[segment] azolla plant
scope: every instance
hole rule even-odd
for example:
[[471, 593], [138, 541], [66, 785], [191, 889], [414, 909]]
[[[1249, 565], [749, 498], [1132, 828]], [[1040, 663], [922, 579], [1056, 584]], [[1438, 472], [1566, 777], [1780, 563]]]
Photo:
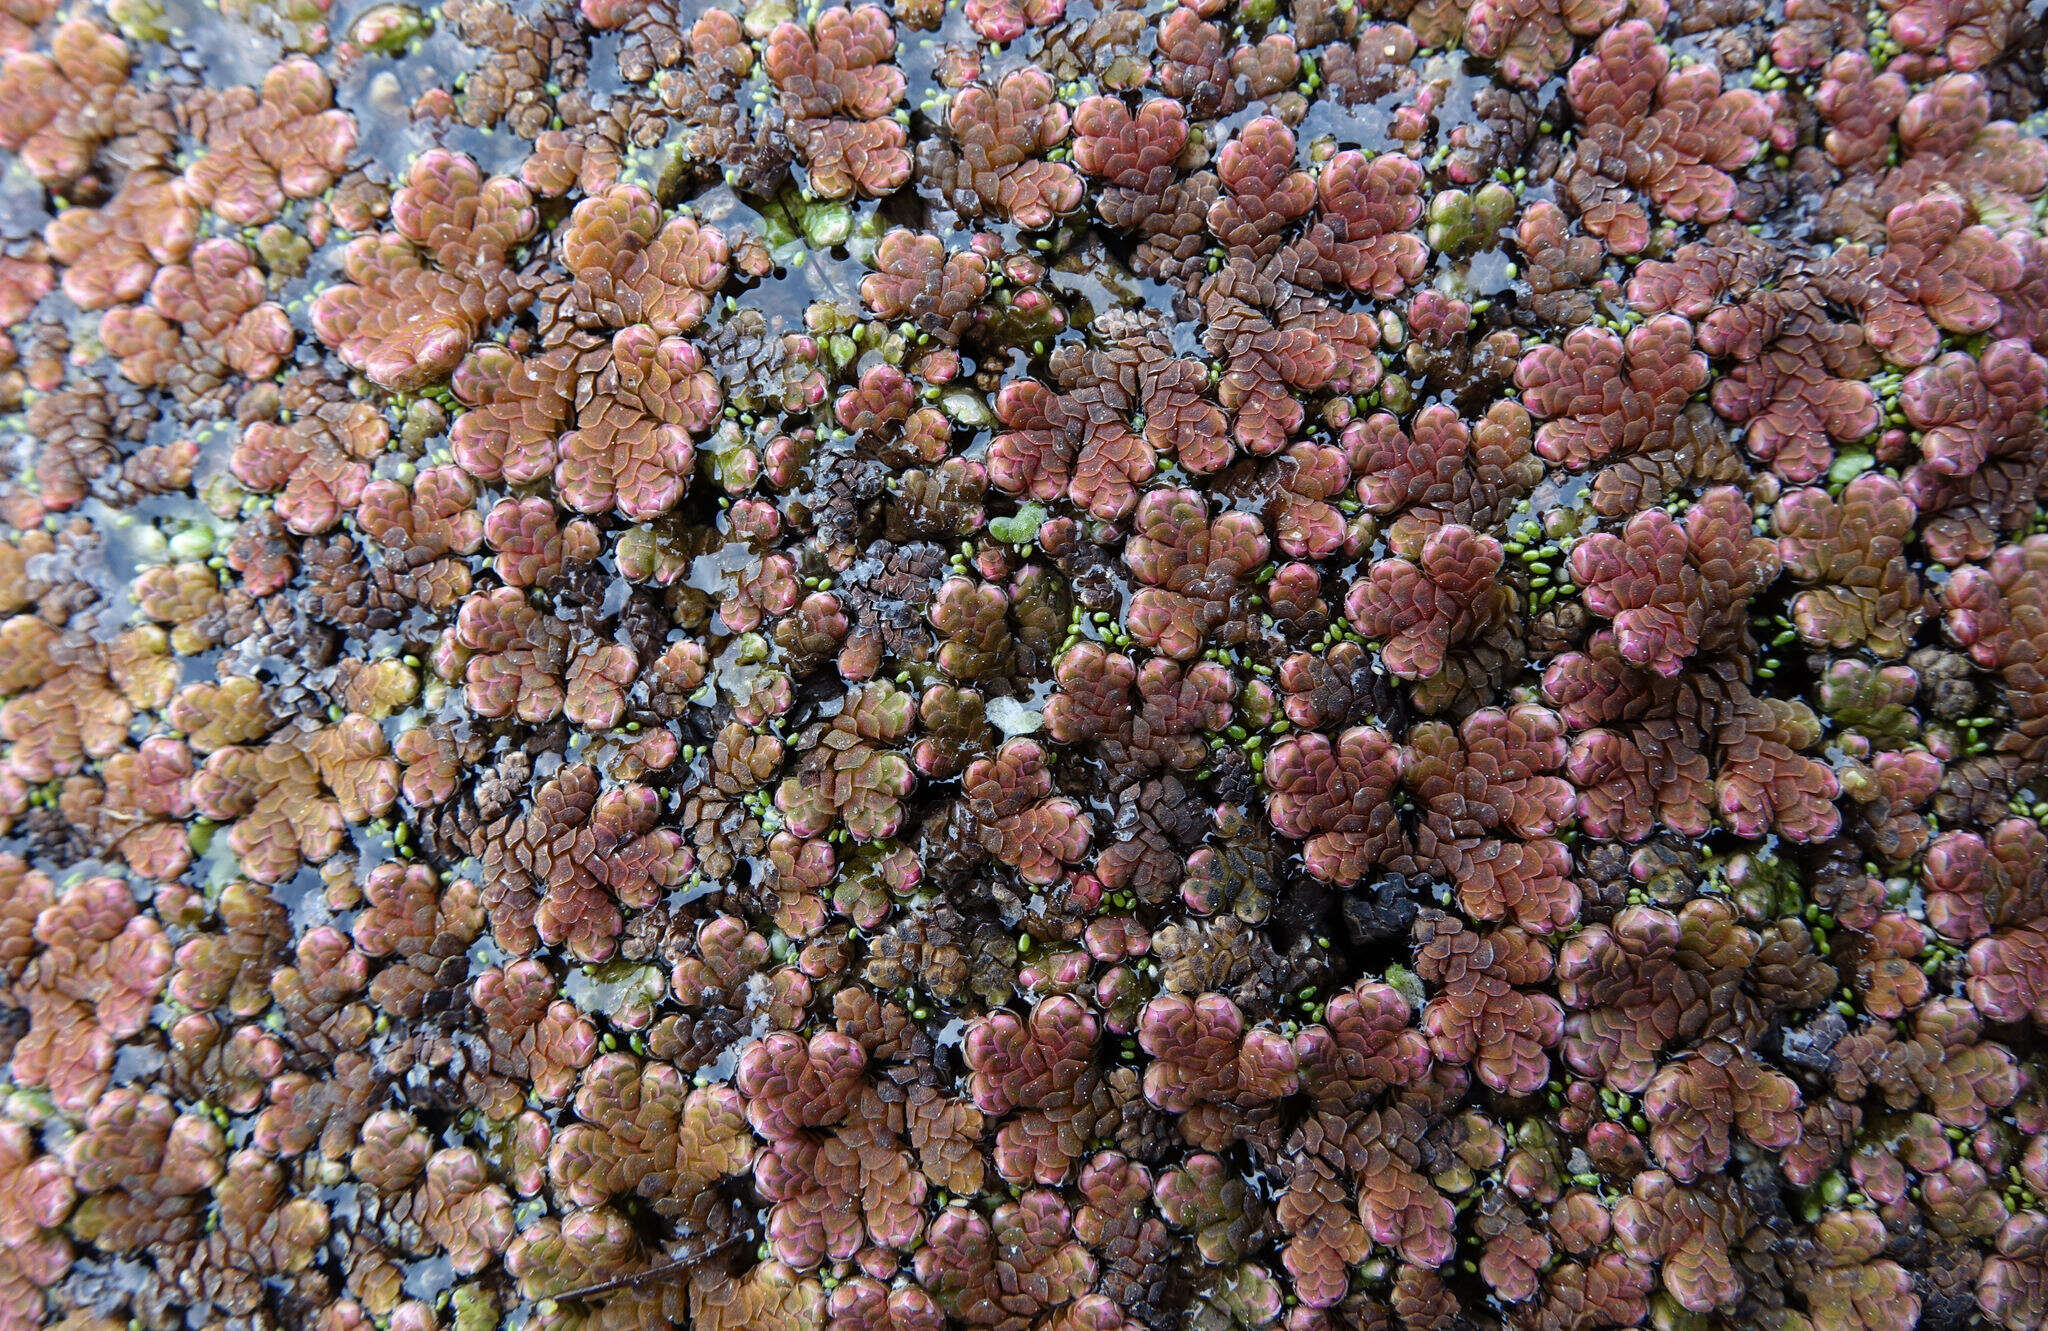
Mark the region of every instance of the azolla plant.
[[8, 0], [0, 24], [0, 1331], [972, 1331], [1900, 1331], [2048, 1325], [2048, 31], [2018, 0], [499, 0]]

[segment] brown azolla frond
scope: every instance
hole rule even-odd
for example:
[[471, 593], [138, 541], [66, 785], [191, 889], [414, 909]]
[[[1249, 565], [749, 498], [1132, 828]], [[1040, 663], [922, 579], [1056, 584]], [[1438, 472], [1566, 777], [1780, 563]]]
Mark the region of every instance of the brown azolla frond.
[[[149, 306], [110, 310], [101, 321], [102, 338], [130, 380], [148, 386], [162, 384], [200, 394], [231, 372], [249, 379], [267, 379], [289, 355], [297, 338], [282, 307], [268, 300], [264, 276], [250, 251], [236, 240], [216, 239], [198, 244], [184, 264], [162, 267], [151, 282]], [[166, 338], [176, 350], [165, 354]]]

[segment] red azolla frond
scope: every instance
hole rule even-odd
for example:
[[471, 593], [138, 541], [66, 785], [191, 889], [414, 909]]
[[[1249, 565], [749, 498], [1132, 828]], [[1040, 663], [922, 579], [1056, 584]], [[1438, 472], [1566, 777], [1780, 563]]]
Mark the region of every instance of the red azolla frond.
[[1227, 669], [1211, 661], [1184, 667], [1170, 660], [1151, 659], [1140, 670], [1130, 658], [1084, 641], [1062, 655], [1054, 667], [1058, 688], [1043, 710], [1049, 735], [1063, 744], [1094, 742], [1102, 747], [1105, 758], [1120, 767], [1131, 764], [1190, 770], [1204, 762], [1208, 752], [1200, 733], [1223, 729], [1229, 722], [1235, 685]]
[[1698, 1313], [1734, 1304], [1746, 1286], [1734, 1266], [1730, 1250], [1740, 1244], [1753, 1221], [1732, 1179], [1716, 1174], [1688, 1186], [1660, 1169], [1637, 1174], [1629, 1194], [1615, 1209], [1615, 1230], [1623, 1253], [1639, 1262], [1661, 1263], [1663, 1288], [1682, 1306]]
[[1799, 316], [1786, 321], [1768, 346], [1737, 365], [1713, 387], [1712, 402], [1718, 415], [1745, 426], [1744, 443], [1749, 452], [1787, 480], [1801, 482], [1819, 479], [1836, 456], [1833, 445], [1862, 439], [1879, 425], [1881, 414], [1875, 393], [1860, 379], [1875, 368], [1875, 359], [1859, 326]]
[[[1101, 520], [1116, 520], [1129, 514], [1143, 484], [1156, 473], [1158, 452], [1174, 452], [1190, 470], [1207, 471], [1221, 467], [1231, 456], [1221, 411], [1206, 397], [1207, 375], [1196, 360], [1175, 356], [1162, 328], [1140, 317], [1111, 312], [1095, 321], [1105, 344], [1095, 348], [1068, 346], [1054, 353], [1051, 366], [1061, 391], [1029, 378], [1008, 384], [996, 400], [996, 414], [1010, 432], [998, 435], [989, 454], [989, 477], [998, 489], [1043, 500], [1066, 496]], [[1126, 417], [1142, 410], [1145, 430], [1136, 432]]]
[[1469, 715], [1455, 732], [1444, 722], [1430, 722], [1410, 734], [1410, 755], [1404, 779], [1433, 823], [1440, 823], [1444, 836], [1459, 837], [1478, 832], [1506, 832], [1529, 839], [1551, 836], [1572, 814], [1571, 784], [1556, 774], [1565, 762], [1567, 747], [1561, 718], [1546, 708], [1525, 704], [1507, 710], [1487, 708]]
[[1741, 614], [1748, 601], [1778, 571], [1777, 550], [1769, 540], [1749, 535], [1750, 507], [1738, 491], [1725, 487], [1709, 491], [1679, 522], [1655, 508], [1630, 519], [1620, 534], [1596, 533], [1575, 543], [1569, 561], [1588, 608], [1613, 621], [1616, 648], [1628, 664], [1668, 677], [1678, 674], [1713, 626]]
[[788, 1032], [774, 1032], [750, 1047], [741, 1058], [734, 1085], [747, 1097], [746, 1115], [757, 1132], [772, 1141], [793, 1139], [807, 1129], [830, 1127], [844, 1120], [864, 1080], [865, 1056], [857, 1043], [835, 1031], [826, 1030], [811, 1037], [809, 1041]]
[[1036, 1005], [1023, 1020], [1003, 1009], [969, 1026], [964, 1047], [975, 1104], [988, 1115], [1010, 1116], [996, 1135], [997, 1170], [1007, 1179], [1059, 1183], [1082, 1150], [1097, 1117], [1089, 1095], [1095, 1083], [1094, 1060], [1100, 1022], [1073, 998], [1058, 995]]
[[[161, 268], [152, 283], [149, 308], [124, 307], [109, 312], [102, 320], [102, 336], [130, 379], [146, 386], [165, 384], [181, 387], [168, 361], [216, 361], [224, 368], [254, 380], [270, 376], [290, 353], [296, 337], [282, 308], [267, 300], [264, 278], [251, 253], [236, 240], [214, 239], [197, 245], [186, 264]], [[158, 333], [169, 333], [173, 346], [181, 332], [186, 345], [167, 355], [160, 348]]]
[[342, 174], [358, 140], [354, 117], [333, 106], [333, 88], [327, 76], [314, 61], [295, 55], [270, 69], [260, 88], [238, 87], [213, 92], [197, 100], [195, 120], [207, 150], [185, 173], [196, 197], [223, 219], [238, 226], [258, 225], [278, 217], [288, 200], [318, 197]]
[[1406, 432], [1391, 413], [1376, 413], [1347, 427], [1342, 441], [1357, 479], [1357, 497], [1375, 514], [1396, 515], [1387, 535], [1390, 547], [1413, 560], [1432, 531], [1450, 522], [1484, 530], [1499, 522], [1542, 476], [1542, 463], [1532, 452], [1532, 428], [1527, 411], [1517, 403], [1497, 403], [1476, 425], [1465, 423], [1449, 405], [1433, 404], [1419, 412]]
[[29, 1029], [12, 1051], [12, 1075], [20, 1084], [46, 1088], [59, 1108], [70, 1114], [89, 1109], [108, 1083], [118, 1044], [140, 1031], [172, 968], [171, 945], [158, 921], [140, 911], [122, 879], [95, 876], [48, 898], [34, 918], [31, 935], [41, 950], [14, 988], [31, 1013]]
[[1428, 260], [1428, 248], [1412, 230], [1422, 216], [1423, 170], [1407, 156], [1387, 153], [1373, 158], [1352, 150], [1332, 157], [1316, 178], [1319, 220], [1306, 239], [1319, 264], [1332, 269], [1337, 279], [1354, 290], [1384, 300], [1392, 298], [1420, 276]]
[[392, 201], [392, 230], [356, 239], [343, 255], [348, 282], [322, 292], [314, 301], [311, 318], [316, 333], [354, 367], [388, 389], [411, 392], [446, 377], [460, 363], [483, 326], [527, 305], [532, 294], [511, 267], [514, 250], [532, 236], [540, 221], [527, 188], [509, 177], [486, 178], [469, 157], [434, 149], [416, 161]]
[[660, 337], [650, 325], [637, 324], [614, 334], [609, 360], [577, 414], [577, 428], [561, 439], [554, 481], [567, 505], [593, 515], [616, 509], [629, 518], [644, 521], [670, 511], [680, 499], [690, 477], [695, 456], [692, 434], [707, 427], [721, 405], [718, 389], [697, 347], [677, 336]]
[[1033, 1188], [1015, 1201], [1003, 1203], [988, 1217], [955, 1202], [930, 1224], [925, 1247], [918, 1252], [914, 1263], [919, 1282], [956, 1319], [969, 1324], [998, 1324], [1008, 1317], [1037, 1317], [1073, 1304], [1077, 1325], [1092, 1329], [1099, 1324], [1076, 1303], [1095, 1279], [1096, 1260], [1072, 1235], [1072, 1216], [1056, 1192]]
[[1439, 911], [1426, 910], [1415, 924], [1416, 973], [1436, 990], [1423, 1014], [1423, 1029], [1438, 1060], [1449, 1064], [1472, 1065], [1481, 1082], [1504, 1095], [1527, 1095], [1550, 1079], [1549, 1048], [1559, 1043], [1564, 1027], [1563, 1012], [1554, 999], [1528, 988], [1550, 977], [1553, 957], [1545, 944], [1514, 926], [1480, 935]]
[[1055, 795], [1045, 751], [1033, 740], [1018, 738], [1006, 741], [993, 755], [969, 765], [962, 782], [984, 847], [999, 860], [1014, 867], [1027, 882], [1042, 884], [1056, 880], [1065, 865], [1080, 861], [1092, 835], [1092, 823], [1075, 801]]
[[1705, 899], [1690, 903], [1676, 915], [1651, 907], [1627, 907], [1608, 924], [1595, 926], [1565, 942], [1558, 956], [1559, 996], [1574, 1010], [1565, 1027], [1564, 1057], [1577, 1070], [1627, 1092], [1638, 1092], [1651, 1082], [1661, 1050], [1698, 1034], [1714, 1017], [1709, 995], [1735, 982], [1761, 946], [1756, 933], [1741, 926], [1726, 902]]
[[2042, 607], [2048, 600], [2048, 537], [2030, 537], [2024, 542], [1999, 548], [1987, 563], [1961, 568], [1941, 590], [1946, 630], [1980, 668], [1998, 673], [2013, 720], [2012, 729], [1998, 740], [1999, 748], [2032, 758], [2048, 744], [2048, 689], [2042, 681], [2041, 663], [2048, 658], [2048, 629], [2043, 628]]
[[1096, 199], [1097, 210], [1113, 225], [1131, 225], [1174, 184], [1177, 163], [1190, 135], [1183, 106], [1169, 97], [1146, 101], [1134, 115], [1120, 98], [1096, 95], [1081, 102], [1074, 115], [1073, 161], [1083, 172], [1105, 183], [1106, 188]]
[[1023, 35], [1028, 28], [1043, 27], [1056, 21], [1064, 14], [1066, 0], [968, 0], [965, 11], [970, 25], [983, 40], [993, 43], [1007, 43]]
[[1322, 1022], [1306, 1027], [1293, 1040], [1305, 1090], [1321, 1105], [1342, 1109], [1356, 1108], [1392, 1087], [1412, 1085], [1426, 1076], [1433, 1062], [1429, 1045], [1414, 1024], [1414, 1013], [1407, 1001], [1392, 987], [1381, 982], [1362, 981], [1330, 1000]]
[[1909, 421], [1921, 431], [1921, 460], [1906, 473], [1907, 493], [1930, 508], [1946, 507], [1949, 500], [1968, 494], [1974, 477], [1994, 460], [2024, 455], [2040, 429], [2039, 414], [2048, 401], [2048, 362], [2021, 340], [2009, 338], [1992, 343], [1977, 357], [1954, 351], [1908, 375], [1900, 394], [1900, 406]]
[[661, 206], [639, 186], [621, 185], [579, 202], [562, 234], [562, 262], [578, 283], [571, 299], [609, 327], [646, 323], [663, 336], [689, 332], [701, 322], [713, 294], [721, 287], [729, 270], [730, 249], [722, 233], [684, 212], [663, 219]]
[[62, 289], [81, 309], [97, 310], [140, 298], [150, 287], [161, 266], [181, 262], [191, 251], [197, 237], [199, 212], [183, 179], [147, 169], [130, 172], [113, 198], [96, 209], [76, 205], [63, 211], [45, 227], [44, 238], [52, 256], [64, 265]]
[[1456, 524], [1441, 526], [1425, 540], [1415, 560], [1397, 557], [1377, 561], [1345, 597], [1346, 617], [1363, 636], [1386, 639], [1381, 655], [1392, 673], [1406, 679], [1428, 679], [1442, 669], [1447, 651], [1496, 614], [1507, 593], [1496, 579], [1505, 556], [1497, 539]]
[[1331, 387], [1360, 392], [1378, 381], [1381, 367], [1372, 352], [1380, 340], [1376, 323], [1355, 311], [1338, 309], [1321, 297], [1292, 285], [1247, 257], [1239, 257], [1206, 280], [1200, 290], [1206, 327], [1203, 346], [1226, 364], [1217, 391], [1222, 406], [1235, 413], [1231, 435], [1240, 446], [1259, 455], [1278, 451], [1303, 419], [1303, 409], [1293, 392]]
[[1279, 1032], [1262, 1028], [1248, 1029], [1240, 1008], [1224, 994], [1208, 993], [1191, 998], [1180, 994], [1164, 994], [1147, 1003], [1139, 1024], [1138, 1042], [1154, 1060], [1144, 1071], [1145, 1097], [1158, 1108], [1182, 1114], [1202, 1104], [1245, 1104], [1278, 1099], [1292, 1093], [1299, 1084], [1298, 1055]]
[[815, 838], [842, 820], [851, 835], [863, 841], [891, 835], [903, 817], [902, 799], [915, 786], [915, 776], [904, 755], [880, 746], [902, 739], [914, 725], [917, 700], [885, 680], [855, 689], [838, 717], [815, 738], [806, 737], [808, 747], [796, 772], [777, 787], [775, 801], [795, 835]]
[[2019, 30], [2021, 11], [2009, 0], [1888, 0], [1884, 6], [1890, 13], [1890, 30], [1895, 40], [1909, 52], [1939, 57], [1948, 69], [1967, 72], [1983, 68], [1996, 61]]
[[972, 203], [972, 211], [985, 212], [1028, 229], [1042, 228], [1079, 205], [1085, 190], [1079, 173], [1068, 163], [1045, 160], [1045, 155], [1067, 141], [1070, 119], [1068, 110], [1056, 99], [1052, 80], [1040, 69], [1029, 67], [1008, 73], [994, 89], [977, 82], [954, 98], [948, 121], [958, 162], [950, 174], [952, 194]]
[[1191, 490], [1156, 490], [1145, 493], [1134, 514], [1135, 533], [1126, 544], [1123, 558], [1143, 585], [1132, 597], [1127, 621], [1134, 639], [1182, 661], [1198, 655], [1209, 635], [1240, 615], [1249, 592], [1249, 576], [1267, 557], [1269, 544], [1258, 518], [1244, 512], [1226, 512], [1211, 518], [1204, 497]]
[[89, 168], [93, 152], [116, 128], [112, 105], [127, 79], [132, 56], [125, 42], [87, 18], [73, 18], [55, 30], [47, 52], [14, 47], [0, 56], [0, 106], [7, 108], [0, 120], [0, 145], [19, 155], [25, 165], [45, 187], [62, 187]]
[[207, 817], [234, 824], [227, 835], [249, 876], [267, 884], [287, 880], [305, 862], [322, 863], [339, 849], [350, 823], [363, 823], [386, 812], [397, 795], [397, 770], [378, 726], [360, 714], [325, 727], [305, 724], [277, 733], [260, 746], [232, 746], [216, 750], [193, 780], [193, 801]]
[[1784, 1074], [1766, 1068], [1753, 1052], [1718, 1039], [1660, 1069], [1643, 1091], [1644, 1111], [1651, 1123], [1651, 1147], [1660, 1165], [1681, 1181], [1690, 1181], [1726, 1163], [1734, 1131], [1764, 1150], [1784, 1150], [1798, 1139], [1800, 1098], [1796, 1085]]
[[486, 592], [480, 591], [464, 599], [453, 628], [444, 636], [434, 658], [435, 671], [451, 682], [462, 681], [469, 708], [480, 716], [493, 717], [515, 714], [533, 723], [558, 716], [563, 703], [562, 674], [567, 659], [568, 626], [538, 611], [515, 587], [502, 587]]
[[861, 294], [869, 308], [884, 319], [909, 321], [949, 345], [957, 343], [988, 288], [987, 260], [973, 250], [948, 251], [939, 236], [897, 228], [884, 235], [876, 247], [873, 260], [877, 271], [861, 279]]
[[1523, 357], [1515, 373], [1529, 412], [1546, 420], [1536, 434], [1536, 449], [1543, 457], [1576, 470], [1614, 458], [1663, 447], [1686, 402], [1709, 381], [1707, 359], [1694, 349], [1692, 326], [1677, 315], [1659, 315], [1629, 333], [1626, 341], [1603, 329], [1581, 328], [1569, 334], [1562, 346], [1544, 344]]
[[1358, 881], [1371, 866], [1392, 861], [1406, 842], [1389, 795], [1399, 783], [1406, 761], [1404, 751], [1382, 732], [1359, 726], [1346, 731], [1334, 742], [1318, 733], [1289, 736], [1276, 745], [1266, 764], [1267, 810], [1280, 833], [1306, 842], [1304, 849], [1309, 872], [1326, 881], [1346, 884]]
[[1823, 841], [1840, 829], [1841, 813], [1833, 802], [1840, 793], [1840, 782], [1828, 765], [1801, 752], [1816, 746], [1821, 738], [1821, 724], [1805, 703], [1743, 694], [1731, 700], [1717, 720], [1715, 736], [1719, 751], [1714, 787], [1717, 813], [1740, 836], [1759, 836], [1770, 828], [1794, 841]]
[[1809, 643], [1844, 648], [1863, 643], [1882, 657], [1902, 657], [1923, 614], [1919, 581], [1903, 554], [1912, 537], [1917, 511], [1897, 481], [1873, 471], [1853, 480], [1837, 500], [1821, 489], [1796, 490], [1780, 500], [1774, 512], [1779, 551], [1788, 572], [1811, 587], [1794, 598], [1792, 616], [1801, 636]]
[[2048, 916], [2048, 840], [2037, 825], [2025, 819], [2007, 818], [1986, 832], [1953, 830], [1937, 837], [1929, 849], [1922, 872], [1927, 892], [1927, 922], [1942, 937], [1958, 944], [1984, 937], [1999, 928], [2031, 923]]
[[1728, 217], [1735, 207], [1736, 185], [1730, 173], [1754, 159], [1770, 127], [1771, 111], [1761, 95], [1746, 89], [1723, 90], [1716, 66], [1700, 64], [1673, 70], [1669, 53], [1648, 23], [1632, 20], [1606, 30], [1590, 54], [1571, 66], [1566, 93], [1580, 118], [1582, 139], [1566, 172], [1564, 192], [1578, 207], [1587, 228], [1621, 254], [1638, 253], [1648, 241], [1648, 218], [1631, 191], [1646, 193], [1666, 217], [1709, 224]]
[[809, 29], [789, 21], [778, 26], [768, 39], [765, 63], [791, 122], [791, 134], [803, 155], [813, 190], [825, 197], [842, 198], [858, 192], [869, 197], [883, 196], [905, 183], [912, 169], [905, 128], [888, 117], [904, 95], [905, 77], [893, 63], [896, 34], [886, 10], [865, 3], [856, 7], [835, 6], [820, 13]]
[[[1536, 88], [1567, 61], [1572, 51], [1574, 37], [1595, 37], [1631, 8], [1620, 0], [1477, 0], [1466, 19], [1466, 37], [1472, 52], [1498, 61], [1502, 75], [1515, 85]], [[1661, 17], [1664, 6], [1658, 2], [1651, 11]], [[1651, 17], [1637, 5], [1638, 16]]]
[[1827, 63], [1824, 79], [1815, 96], [1815, 106], [1830, 126], [1823, 143], [1835, 164], [1848, 169], [1882, 157], [1890, 144], [1896, 119], [1907, 103], [1909, 89], [1905, 79], [1896, 72], [1879, 73], [1867, 54], [1861, 50], [1838, 53]]
[[1942, 330], [1959, 333], [1985, 332], [2000, 319], [1999, 294], [2017, 285], [2024, 265], [2019, 250], [1985, 226], [1973, 224], [1969, 205], [1956, 193], [1944, 191], [1893, 208], [1885, 220], [1886, 246], [1879, 255], [1862, 245], [1843, 246], [1829, 260], [1825, 278], [1831, 293], [1857, 309], [1873, 346], [1895, 365], [1910, 367], [1927, 363], [1939, 347]]

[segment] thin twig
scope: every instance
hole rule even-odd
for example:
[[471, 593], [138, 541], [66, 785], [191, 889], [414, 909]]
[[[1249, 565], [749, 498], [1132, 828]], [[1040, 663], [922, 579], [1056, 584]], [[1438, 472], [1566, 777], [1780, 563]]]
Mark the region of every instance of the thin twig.
[[570, 1291], [549, 1296], [556, 1302], [583, 1301], [619, 1290], [659, 1280], [691, 1266], [747, 1239], [745, 1234], [737, 1233], [690, 1256], [677, 1258], [634, 1274], [618, 1277]]

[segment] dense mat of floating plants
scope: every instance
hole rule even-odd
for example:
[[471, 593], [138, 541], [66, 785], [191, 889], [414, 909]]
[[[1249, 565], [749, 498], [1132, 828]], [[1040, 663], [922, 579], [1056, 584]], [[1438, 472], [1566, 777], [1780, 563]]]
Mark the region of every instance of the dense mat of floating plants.
[[1973, 0], [892, 0], [447, 0], [437, 9], [351, 0], [4, 0], [0, 28], [0, 1330], [1098, 1331], [2040, 1328], [2048, 1314], [2048, 1085], [2048, 118], [2041, 5]]

